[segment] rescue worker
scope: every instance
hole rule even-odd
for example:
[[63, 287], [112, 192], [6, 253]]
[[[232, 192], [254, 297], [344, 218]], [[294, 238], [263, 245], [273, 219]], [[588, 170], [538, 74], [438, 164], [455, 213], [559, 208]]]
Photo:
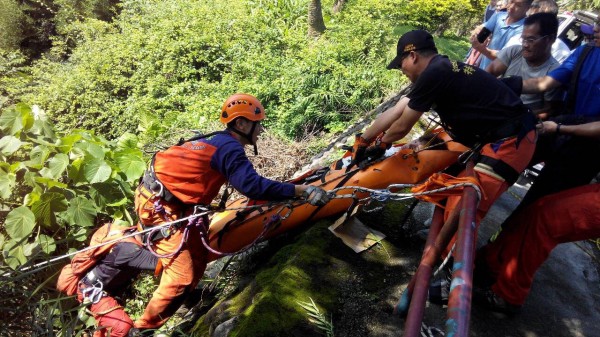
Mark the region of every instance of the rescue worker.
[[[406, 136], [424, 112], [434, 108], [440, 118], [445, 130], [457, 141], [477, 152], [478, 161], [475, 169], [477, 177], [484, 189], [484, 197], [479, 204], [478, 217], [483, 217], [495, 199], [514, 182], [529, 162], [535, 148], [535, 117], [523, 104], [518, 95], [502, 82], [483, 70], [460, 62], [451, 61], [445, 56], [439, 55], [432, 36], [424, 30], [413, 30], [403, 35], [398, 41], [396, 58], [389, 64], [388, 69], [400, 69], [414, 85], [412, 91], [394, 106], [383, 112], [362, 135], [357, 136], [354, 146], [354, 164], [361, 163], [365, 158], [365, 153], [373, 153], [372, 147], [387, 148], [393, 142]], [[448, 200], [447, 209], [451, 209], [458, 200]]]
[[[518, 313], [524, 303], [533, 283], [535, 273], [558, 244], [589, 239], [597, 239], [600, 235], [600, 184], [595, 183], [574, 188], [540, 198], [509, 219], [495, 241], [486, 245], [478, 251], [474, 276], [474, 284], [478, 287], [474, 294], [474, 301], [493, 311], [512, 315]], [[560, 132], [587, 138], [593, 141], [600, 140], [600, 121], [577, 125], [565, 125], [561, 127], [555, 122], [547, 121], [542, 124], [543, 133], [553, 133]]]
[[[397, 44], [397, 55], [388, 66], [388, 69], [400, 69], [413, 84], [412, 90], [394, 106], [383, 112], [363, 134], [356, 137], [353, 164], [361, 163], [366, 155], [373, 152], [372, 148], [386, 148], [393, 142], [406, 136], [419, 119], [423, 113], [433, 108], [438, 114], [445, 129], [455, 140], [472, 149], [472, 156], [476, 161], [475, 174], [482, 188], [482, 200], [478, 203], [477, 216], [478, 224], [497, 197], [516, 181], [519, 175], [527, 166], [535, 149], [536, 134], [535, 127], [535, 116], [523, 104], [517, 94], [506, 85], [492, 75], [479, 68], [459, 62], [449, 60], [446, 56], [439, 55], [432, 36], [424, 30], [413, 30], [402, 35]], [[451, 197], [447, 200], [445, 213], [446, 219], [458, 203], [461, 197]], [[458, 176], [465, 176], [464, 170]]]
[[[256, 154], [256, 140], [263, 129], [261, 123], [265, 116], [264, 108], [257, 98], [247, 94], [234, 94], [225, 101], [220, 112], [220, 121], [226, 125], [226, 129], [206, 137], [186, 142], [163, 151], [156, 153], [144, 177], [144, 182], [137, 187], [135, 198], [135, 208], [140, 220], [140, 228], [145, 228], [191, 215], [196, 205], [209, 205], [217, 195], [221, 186], [228, 182], [237, 190], [251, 199], [266, 200], [283, 200], [302, 196], [310, 205], [321, 206], [328, 202], [329, 197], [323, 189], [310, 185], [297, 185], [270, 180], [258, 174], [244, 152], [244, 146], [253, 145]], [[164, 324], [174, 313], [182, 303], [188, 293], [193, 290], [203, 274], [206, 266], [207, 251], [202, 244], [197, 227], [190, 228], [186, 238], [184, 234], [184, 225], [171, 230], [168, 234], [154, 239], [153, 243], [158, 254], [174, 256], [160, 258], [163, 269], [160, 284], [147, 305], [143, 314], [135, 323], [135, 327], [141, 330], [158, 328]], [[208, 219], [202, 218], [208, 226]]]
[[80, 303], [89, 304], [88, 308], [96, 320], [98, 328], [94, 333], [94, 337], [126, 337], [133, 326], [133, 322], [124, 309], [120, 300], [115, 298], [132, 284], [132, 280], [143, 270], [154, 271], [157, 266], [158, 258], [140, 244], [131, 240], [116, 243], [109, 253], [100, 260], [93, 269], [86, 274], [79, 283], [77, 291], [77, 298]]

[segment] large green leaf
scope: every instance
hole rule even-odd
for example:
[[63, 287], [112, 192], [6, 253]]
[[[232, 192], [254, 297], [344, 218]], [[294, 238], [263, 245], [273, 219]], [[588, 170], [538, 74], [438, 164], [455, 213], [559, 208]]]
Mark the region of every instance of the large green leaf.
[[33, 125], [34, 124], [34, 120], [31, 107], [27, 104], [23, 103], [17, 103], [15, 106], [15, 110], [17, 110], [21, 115], [22, 122], [24, 130], [29, 130]]
[[94, 224], [94, 220], [97, 214], [97, 209], [93, 202], [90, 201], [83, 197], [78, 197], [71, 200], [67, 213], [68, 218], [71, 222], [71, 225], [75, 225], [85, 227], [92, 227]]
[[46, 227], [51, 227], [56, 224], [56, 213], [64, 211], [68, 208], [66, 200], [63, 194], [54, 192], [47, 192], [41, 195], [40, 199], [32, 204], [31, 209], [33, 212], [37, 221], [42, 225]]
[[17, 138], [13, 136], [9, 135], [9, 136], [2, 137], [0, 140], [0, 152], [4, 155], [8, 156], [11, 155], [19, 149], [23, 143]]
[[23, 204], [27, 206], [31, 206], [34, 203], [40, 199], [40, 195], [38, 192], [34, 191], [33, 191], [24, 196], [23, 203]]
[[34, 122], [33, 126], [34, 127], [30, 130], [35, 133], [51, 139], [55, 138], [56, 137], [53, 126], [49, 121], [36, 119]]
[[4, 246], [5, 242], [5, 237], [1, 232], [0, 235], [0, 248], [1, 250]]
[[12, 191], [16, 184], [16, 176], [15, 174], [11, 172], [7, 172], [4, 170], [0, 169], [0, 199], [7, 199], [11, 197]]
[[6, 132], [10, 135], [14, 135], [23, 129], [23, 121], [20, 112], [14, 109], [6, 109], [0, 117], [0, 129]]
[[49, 254], [53, 253], [56, 249], [56, 244], [55, 239], [51, 237], [43, 234], [39, 236], [38, 241], [41, 247], [42, 251], [44, 251], [44, 253]]
[[50, 159], [49, 163], [47, 168], [43, 168], [39, 173], [44, 177], [52, 179], [58, 179], [66, 169], [69, 163], [69, 158], [66, 154], [62, 153], [58, 153]]
[[134, 149], [139, 149], [138, 144], [139, 140], [137, 136], [134, 134], [127, 132], [122, 135], [121, 135], [117, 141], [117, 150]]
[[39, 243], [37, 242], [33, 242], [31, 243], [25, 243], [23, 251], [25, 256], [27, 257], [31, 257], [37, 254], [41, 249], [41, 247]]
[[71, 163], [68, 168], [68, 177], [77, 185], [81, 184], [82, 183], [87, 183], [83, 174], [83, 170], [82, 169], [85, 158], [83, 157], [79, 157], [81, 158], [74, 159]]
[[115, 161], [120, 170], [126, 175], [128, 181], [133, 181], [138, 179], [143, 173], [146, 167], [145, 161], [143, 159], [143, 155], [141, 151], [137, 149], [127, 149], [115, 153]]
[[33, 106], [32, 111], [35, 119], [31, 131], [36, 134], [41, 135], [48, 138], [52, 138], [52, 139], [56, 138], [53, 125], [44, 110], [43, 110], [37, 106]]
[[121, 190], [118, 185], [111, 183], [106, 182], [104, 183], [98, 183], [91, 185], [89, 192], [91, 197], [98, 206], [102, 208], [126, 198]]
[[71, 231], [69, 237], [70, 237], [79, 242], [83, 242], [88, 240], [89, 239], [88, 234], [88, 229], [87, 229], [83, 227], [71, 227]]
[[29, 155], [29, 161], [26, 162], [27, 165], [32, 168], [41, 169], [46, 162], [52, 151], [50, 147], [43, 145], [39, 145], [34, 147], [31, 151]]
[[100, 146], [90, 142], [82, 141], [74, 145], [74, 147], [85, 151], [87, 153], [93, 157], [97, 159], [104, 159], [105, 154], [104, 149]]
[[5, 228], [8, 234], [11, 238], [15, 240], [19, 240], [28, 237], [32, 232], [35, 227], [35, 217], [33, 212], [28, 208], [24, 206], [20, 206], [12, 210], [7, 216], [5, 222]]
[[34, 181], [39, 184], [45, 185], [45, 187], [49, 188], [56, 187], [63, 188], [63, 189], [68, 187], [68, 185], [52, 178], [41, 177], [39, 176], [35, 176]]
[[88, 160], [86, 157], [86, 161], [83, 164], [83, 173], [86, 179], [90, 183], [94, 183], [103, 182], [109, 179], [112, 172], [111, 168], [104, 160], [100, 159], [96, 159]]
[[60, 152], [66, 153], [70, 152], [72, 149], [74, 144], [79, 141], [82, 137], [80, 134], [69, 134], [62, 137], [58, 140], [58, 147]]
[[10, 268], [15, 269], [20, 266], [26, 263], [27, 261], [24, 250], [24, 245], [20, 244], [17, 240], [12, 240], [7, 242], [2, 252], [4, 259], [4, 261]]

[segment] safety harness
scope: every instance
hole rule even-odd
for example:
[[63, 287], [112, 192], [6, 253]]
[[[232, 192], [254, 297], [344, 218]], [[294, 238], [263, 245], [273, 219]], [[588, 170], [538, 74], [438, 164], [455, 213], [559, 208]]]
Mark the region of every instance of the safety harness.
[[[177, 217], [181, 218], [192, 209], [191, 216], [211, 209], [224, 209], [227, 201], [231, 193], [231, 188], [226, 186], [225, 190], [217, 207], [204, 204], [190, 204], [182, 201], [161, 182], [155, 171], [155, 163], [157, 152], [153, 155], [147, 170], [142, 177], [137, 191], [146, 199], [146, 203], [152, 203], [151, 207], [155, 213], [159, 215], [165, 222], [170, 222], [174, 215], [165, 206], [164, 202], [171, 206], [175, 205], [178, 213]], [[142, 241], [153, 254], [161, 258], [165, 258], [173, 256], [179, 252], [187, 239], [190, 228], [197, 227], [201, 233], [207, 233], [209, 220], [207, 215], [193, 217], [194, 221], [182, 222], [178, 222], [172, 225], [157, 228], [153, 231], [152, 226], [145, 225], [140, 221], [139, 226], [142, 230], [151, 229], [142, 236]], [[174, 231], [178, 230], [184, 226], [184, 231], [182, 239], [177, 249], [167, 254], [158, 254], [152, 247], [154, 242], [165, 238], [169, 238]], [[208, 138], [218, 134], [229, 134], [228, 131], [218, 131], [207, 134], [200, 134], [188, 139], [181, 138], [175, 146], [181, 146], [186, 143]]]

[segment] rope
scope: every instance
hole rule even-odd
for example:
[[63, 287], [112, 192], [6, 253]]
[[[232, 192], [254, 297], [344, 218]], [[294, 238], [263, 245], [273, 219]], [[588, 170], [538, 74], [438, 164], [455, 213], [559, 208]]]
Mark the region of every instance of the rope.
[[[467, 182], [447, 186], [433, 190], [416, 193], [395, 193], [391, 190], [406, 188], [416, 186], [416, 184], [395, 184], [389, 185], [387, 189], [373, 189], [357, 186], [346, 186], [334, 189], [328, 192], [330, 195], [339, 191], [349, 189], [354, 189], [355, 193], [357, 192], [370, 193], [372, 199], [384, 202], [389, 200], [398, 201], [405, 200], [416, 196], [427, 195], [463, 187], [471, 187], [475, 189], [478, 195], [478, 198], [481, 199], [481, 191], [479, 185]], [[339, 195], [330, 196], [331, 199], [352, 198], [354, 194], [345, 194]]]
[[438, 328], [432, 326], [428, 326], [424, 323], [422, 321], [421, 329], [420, 333], [422, 337], [430, 337], [445, 336], [444, 332]]
[[[292, 204], [304, 204], [306, 201], [295, 200], [291, 202], [287, 199], [286, 201], [274, 202], [258, 205], [234, 207], [217, 210], [213, 209], [207, 209], [200, 213], [193, 214], [189, 216], [172, 221], [166, 222], [140, 231], [136, 231], [113, 240], [97, 245], [88, 247], [47, 260], [30, 266], [15, 270], [14, 272], [26, 272], [33, 273], [68, 257], [109, 244], [115, 243], [127, 238], [142, 234], [156, 231], [186, 221], [190, 222], [190, 220], [217, 212], [230, 211], [262, 209], [266, 207], [268, 210], [275, 206], [284, 204], [280, 212], [288, 207], [290, 210], [282, 220], [286, 218], [293, 210]], [[402, 189], [415, 186], [417, 184], [395, 184], [389, 185], [387, 189], [372, 189], [359, 186], [344, 186], [330, 190], [328, 193], [331, 199], [355, 198], [356, 192], [369, 193], [371, 199], [381, 202], [386, 202], [390, 200], [399, 201], [409, 199], [419, 195], [427, 195], [462, 187], [471, 187], [475, 189], [480, 200], [481, 198], [481, 190], [476, 184], [470, 183], [462, 183], [419, 193], [395, 193], [394, 190]], [[219, 255], [228, 253], [219, 252], [209, 247], [208, 243], [203, 240], [204, 246], [212, 252]], [[353, 190], [353, 194], [345, 194], [337, 195], [337, 191], [343, 191], [346, 190]], [[266, 233], [267, 229], [263, 227], [263, 233], [251, 244], [255, 244]], [[2, 275], [4, 278], [10, 276], [11, 272]], [[243, 250], [250, 248], [246, 247]]]

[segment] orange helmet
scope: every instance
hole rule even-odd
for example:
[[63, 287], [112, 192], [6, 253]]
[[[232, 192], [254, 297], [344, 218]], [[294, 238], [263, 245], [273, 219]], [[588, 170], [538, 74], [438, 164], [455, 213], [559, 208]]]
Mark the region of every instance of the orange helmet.
[[239, 117], [244, 117], [252, 121], [260, 121], [265, 118], [265, 114], [263, 106], [257, 98], [251, 95], [242, 93], [238, 93], [229, 97], [224, 103], [221, 110], [220, 119], [221, 123], [227, 124]]

